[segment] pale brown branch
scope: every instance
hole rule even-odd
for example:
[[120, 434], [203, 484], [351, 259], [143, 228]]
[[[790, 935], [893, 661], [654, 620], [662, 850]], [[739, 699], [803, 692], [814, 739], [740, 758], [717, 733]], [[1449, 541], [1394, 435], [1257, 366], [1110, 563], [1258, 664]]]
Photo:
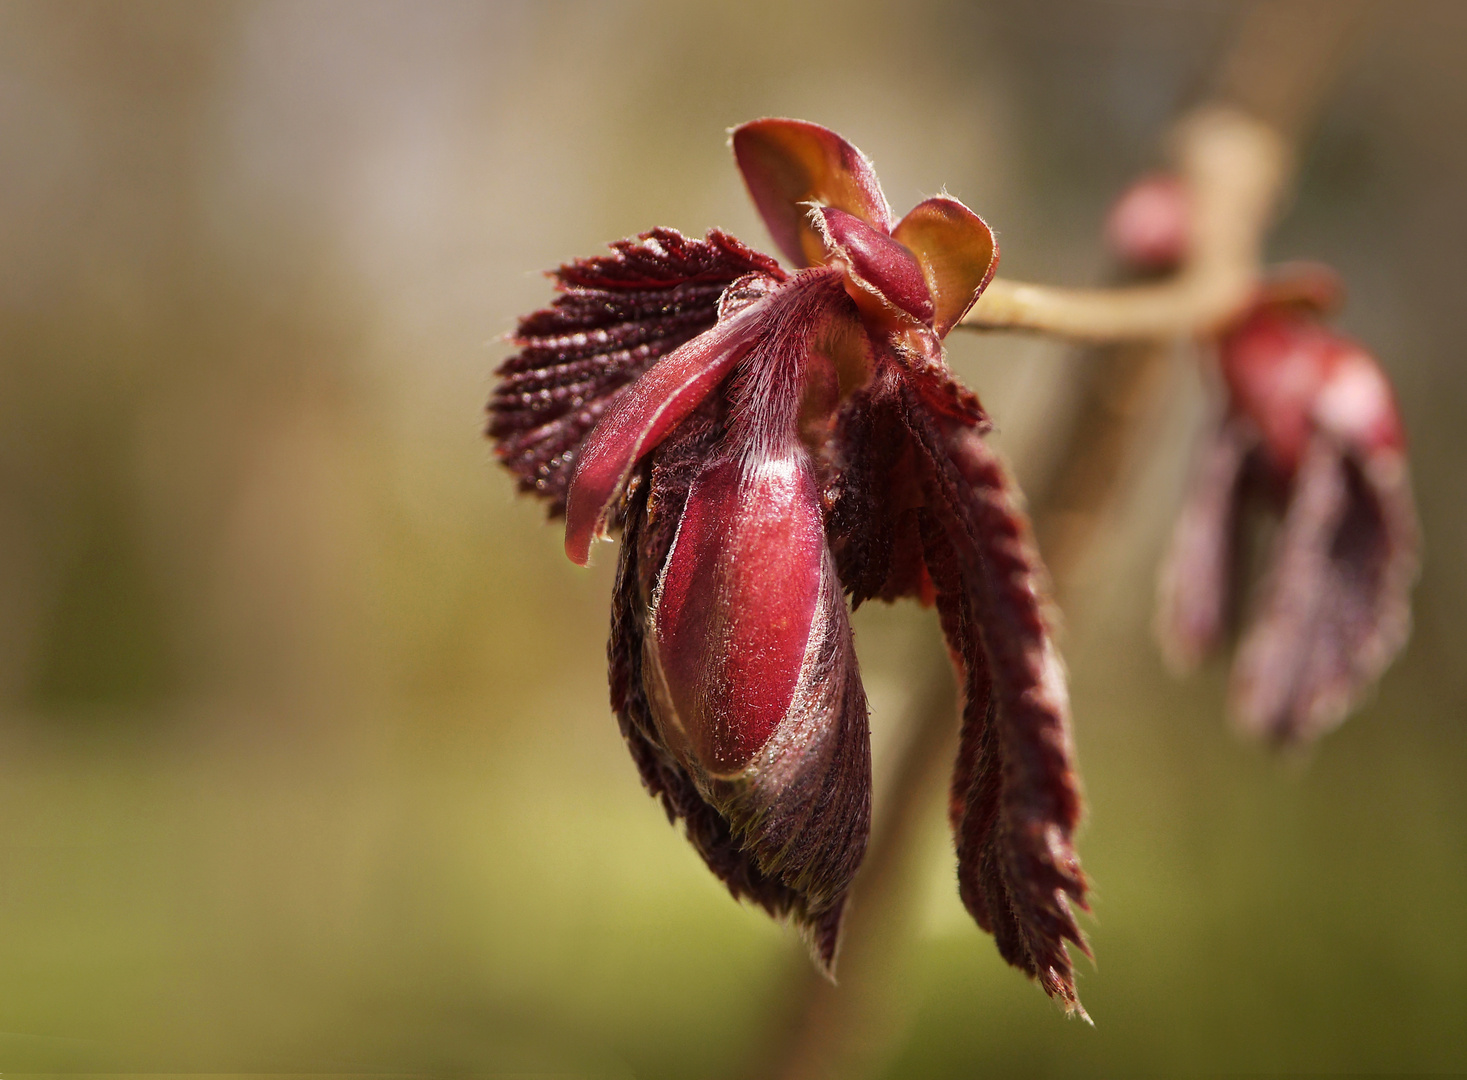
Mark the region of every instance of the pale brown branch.
[[1160, 284], [1114, 288], [1067, 288], [995, 278], [962, 322], [966, 329], [1039, 331], [1080, 341], [1105, 342], [1209, 335], [1250, 300], [1261, 270], [1261, 245], [1293, 174], [1292, 144], [1317, 110], [1330, 81], [1351, 44], [1362, 35], [1374, 10], [1366, 0], [1286, 0], [1253, 4], [1239, 28], [1237, 43], [1222, 62], [1213, 104], [1193, 112], [1174, 132], [1170, 150], [1191, 199], [1193, 232], [1189, 258], [1175, 276]]
[[1277, 129], [1230, 106], [1216, 105], [1195, 112], [1178, 127], [1173, 138], [1175, 158], [1192, 204], [1192, 232], [1189, 256], [1177, 275], [1159, 284], [1109, 288], [1066, 288], [995, 279], [961, 323], [969, 329], [1022, 329], [1093, 342], [1167, 338], [1208, 334], [1229, 320], [1249, 301], [1258, 280], [1262, 240], [1292, 173], [1292, 153]]
[[1373, 0], [1264, 0], [1250, 6], [1240, 24], [1233, 46], [1221, 61], [1212, 97], [1263, 119], [1290, 141], [1296, 141], [1313, 121], [1344, 61], [1386, 6]]

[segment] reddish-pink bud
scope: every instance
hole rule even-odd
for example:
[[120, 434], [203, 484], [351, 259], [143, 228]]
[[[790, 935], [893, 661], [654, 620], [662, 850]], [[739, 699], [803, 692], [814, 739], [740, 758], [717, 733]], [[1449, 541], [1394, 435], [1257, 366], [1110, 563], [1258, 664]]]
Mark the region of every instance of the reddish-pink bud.
[[817, 211], [831, 258], [839, 260], [848, 267], [848, 276], [856, 279], [849, 288], [854, 298], [863, 308], [873, 292], [888, 304], [924, 324], [931, 326], [934, 314], [933, 300], [917, 257], [905, 246], [852, 215], [832, 207], [823, 207]]
[[1391, 385], [1373, 357], [1347, 342], [1342, 342], [1343, 348], [1336, 353], [1334, 363], [1314, 403], [1312, 418], [1318, 427], [1336, 436], [1347, 445], [1358, 448], [1368, 455], [1374, 451], [1402, 447], [1405, 441], [1404, 431]]
[[1305, 307], [1268, 306], [1259, 310], [1221, 339], [1219, 357], [1235, 410], [1257, 425], [1272, 461], [1288, 477], [1296, 470], [1312, 433], [1317, 427], [1330, 432], [1349, 445], [1366, 452], [1403, 444], [1403, 432], [1390, 386], [1373, 359], [1357, 344], [1335, 333]]
[[1105, 229], [1107, 243], [1114, 255], [1129, 266], [1142, 270], [1161, 271], [1174, 268], [1186, 257], [1190, 240], [1190, 201], [1185, 187], [1179, 178], [1165, 174], [1154, 174], [1142, 178], [1131, 185], [1114, 204], [1107, 218]]
[[[824, 534], [818, 494], [802, 449], [781, 457], [751, 464], [725, 459], [706, 469], [691, 486], [675, 542], [655, 597], [656, 641], [666, 688], [681, 733], [703, 769], [713, 775], [740, 772], [764, 745], [790, 710], [812, 636], [824, 562]], [[666, 732], [669, 742], [679, 742], [676, 732]]]

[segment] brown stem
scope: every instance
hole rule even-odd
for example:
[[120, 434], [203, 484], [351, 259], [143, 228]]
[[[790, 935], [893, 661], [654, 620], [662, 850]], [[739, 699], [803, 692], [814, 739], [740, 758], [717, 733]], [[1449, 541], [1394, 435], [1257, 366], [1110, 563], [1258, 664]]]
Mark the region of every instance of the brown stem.
[[1296, 143], [1313, 122], [1334, 81], [1354, 47], [1361, 41], [1384, 6], [1369, 0], [1262, 0], [1251, 4], [1240, 24], [1234, 43], [1219, 67], [1213, 96], [1265, 121], [1291, 143]]
[[1235, 44], [1220, 66], [1213, 101], [1184, 118], [1172, 134], [1172, 156], [1191, 197], [1193, 238], [1190, 257], [1175, 277], [1155, 285], [1075, 290], [996, 278], [961, 323], [969, 329], [1021, 329], [1092, 342], [1165, 338], [1209, 333], [1230, 318], [1250, 299], [1259, 274], [1261, 245], [1293, 176], [1293, 146], [1313, 118], [1350, 47], [1363, 36], [1376, 9], [1365, 0], [1267, 0], [1251, 5], [1241, 22]]
[[962, 322], [968, 328], [1033, 330], [1085, 341], [1146, 340], [1207, 333], [1220, 327], [1250, 300], [1257, 281], [1262, 240], [1291, 172], [1291, 155], [1281, 135], [1269, 125], [1229, 106], [1211, 105], [1192, 114], [1177, 127], [1174, 138], [1178, 170], [1190, 193], [1192, 237], [1189, 256], [1179, 273], [1163, 283], [1113, 288], [1069, 289], [995, 279]]

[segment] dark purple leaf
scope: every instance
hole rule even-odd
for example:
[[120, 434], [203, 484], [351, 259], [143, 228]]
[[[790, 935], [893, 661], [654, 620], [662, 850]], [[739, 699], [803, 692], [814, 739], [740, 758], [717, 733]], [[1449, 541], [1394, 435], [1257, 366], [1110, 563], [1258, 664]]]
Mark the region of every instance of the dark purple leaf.
[[919, 520], [924, 484], [910, 429], [903, 417], [902, 380], [893, 364], [885, 364], [869, 386], [856, 393], [842, 410], [834, 439], [835, 477], [828, 492], [827, 536], [853, 607], [875, 597], [890, 602], [909, 595], [928, 605], [933, 601], [932, 584], [926, 572]]
[[1040, 586], [1040, 565], [1001, 463], [972, 428], [934, 420], [910, 397], [907, 416], [932, 465], [931, 497], [925, 518], [928, 561], [949, 646], [961, 666], [965, 695], [962, 738], [954, 790], [960, 889], [965, 904], [979, 925], [992, 932], [1007, 961], [1036, 977], [1046, 992], [1080, 1014], [1066, 941], [1089, 953], [1073, 915], [1072, 901], [1085, 909], [1086, 881], [1071, 842], [1082, 811], [1078, 780], [1073, 761], [1064, 673], [1045, 621]]
[[1248, 457], [1259, 445], [1259, 436], [1249, 421], [1234, 417], [1222, 423], [1207, 445], [1191, 480], [1188, 495], [1178, 519], [1160, 577], [1156, 628], [1159, 644], [1169, 664], [1181, 674], [1191, 670], [1220, 643], [1234, 613], [1235, 584], [1241, 568], [1237, 566], [1240, 517]]
[[561, 294], [551, 306], [522, 319], [513, 338], [521, 350], [500, 366], [500, 380], [490, 401], [488, 432], [502, 461], [516, 476], [521, 488], [547, 499], [552, 517], [563, 513], [569, 480], [579, 446], [616, 393], [660, 357], [714, 325], [720, 296], [730, 283], [752, 272], [784, 278], [776, 263], [716, 229], [703, 240], [690, 239], [671, 229], [659, 229], [612, 245], [615, 254], [570, 262], [553, 273]]
[[1337, 725], [1398, 652], [1409, 632], [1409, 590], [1416, 573], [1416, 527], [1402, 455], [1389, 452], [1362, 459], [1350, 454], [1328, 435], [1314, 436], [1296, 474], [1288, 508], [1263, 582], [1258, 608], [1237, 650], [1231, 690], [1234, 717], [1244, 729], [1282, 743], [1306, 742]]

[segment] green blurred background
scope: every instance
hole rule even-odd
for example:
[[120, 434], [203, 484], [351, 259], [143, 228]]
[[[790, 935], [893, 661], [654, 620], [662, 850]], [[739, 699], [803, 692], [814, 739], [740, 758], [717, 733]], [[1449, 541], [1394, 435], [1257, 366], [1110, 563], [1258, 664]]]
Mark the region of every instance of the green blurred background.
[[[491, 460], [480, 412], [515, 316], [547, 302], [543, 269], [650, 226], [721, 227], [768, 247], [724, 146], [726, 127], [768, 113], [830, 124], [871, 154], [898, 211], [945, 186], [997, 226], [1009, 275], [1079, 285], [1105, 272], [1098, 226], [1108, 202], [1154, 155], [1166, 123], [1201, 92], [1238, 9], [1223, 2], [751, 3], [0, 2], [0, 1069], [394, 1071], [729, 1077], [756, 1060], [800, 951], [783, 929], [732, 902], [641, 789], [606, 705], [603, 662], [612, 549], [584, 573]], [[1467, 422], [1467, 4], [1420, 0], [1386, 5], [1303, 150], [1302, 188], [1269, 253], [1331, 261], [1353, 289], [1343, 325], [1374, 347], [1397, 382], [1412, 437], [1427, 556], [1412, 643], [1369, 704], [1304, 762], [1281, 762], [1233, 737], [1222, 719], [1220, 666], [1180, 685], [1165, 677], [1148, 635], [1152, 580], [1202, 404], [1191, 359], [1180, 355], [1121, 502], [1077, 579], [1065, 639], [1091, 817], [1080, 848], [1098, 888], [1080, 990], [1097, 1027], [1069, 1022], [1000, 958], [958, 906], [949, 843], [934, 821], [918, 941], [901, 986], [915, 1024], [885, 1069], [893, 1078], [1205, 1072], [1467, 1070], [1467, 642]], [[985, 398], [1021, 476], [1042, 468], [1077, 360], [1066, 347], [1030, 338], [954, 336], [951, 362]], [[872, 606], [855, 620], [882, 754], [935, 638], [926, 612]]]

